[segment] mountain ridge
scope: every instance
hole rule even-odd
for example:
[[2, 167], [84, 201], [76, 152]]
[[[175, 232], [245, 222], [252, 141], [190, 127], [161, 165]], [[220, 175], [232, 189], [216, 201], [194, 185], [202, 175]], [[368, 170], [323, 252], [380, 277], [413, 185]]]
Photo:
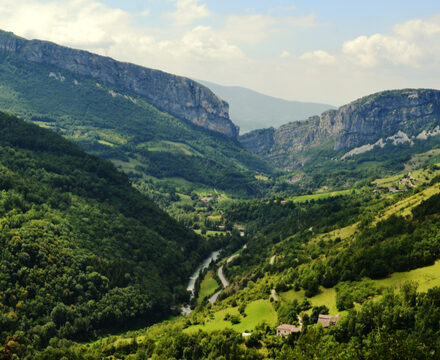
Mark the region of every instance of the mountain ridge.
[[253, 152], [269, 159], [275, 159], [278, 165], [289, 168], [293, 166], [292, 158], [298, 158], [315, 148], [324, 147], [335, 154], [342, 151], [347, 152], [352, 149], [398, 135], [399, 130], [411, 138], [415, 138], [424, 132], [433, 131], [440, 122], [440, 91], [433, 89], [404, 89], [402, 90], [392, 90], [375, 93], [356, 100], [337, 109], [325, 111], [319, 116], [312, 117], [303, 122], [294, 122], [286, 124], [276, 129], [263, 129], [243, 135], [240, 139], [245, 146]]
[[227, 103], [219, 98], [206, 87], [190, 79], [183, 77], [129, 63], [117, 61], [111, 58], [98, 55], [82, 50], [78, 50], [61, 46], [51, 42], [38, 40], [27, 40], [5, 31], [0, 31], [0, 51], [6, 52], [27, 61], [53, 65], [80, 75], [93, 77], [111, 85], [117, 86], [140, 95], [157, 107], [171, 114], [189, 121], [197, 125], [233, 138], [238, 138], [239, 129], [229, 118], [229, 107]]

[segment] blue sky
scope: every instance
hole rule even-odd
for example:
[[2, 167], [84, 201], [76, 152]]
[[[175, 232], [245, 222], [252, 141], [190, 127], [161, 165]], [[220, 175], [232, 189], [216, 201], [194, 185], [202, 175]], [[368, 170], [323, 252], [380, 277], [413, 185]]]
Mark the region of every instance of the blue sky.
[[243, 86], [271, 95], [293, 100], [322, 102], [339, 105], [376, 91], [408, 87], [424, 87], [437, 88], [440, 80], [440, 1], [372, 0], [368, 1], [326, 0], [317, 1], [259, 0], [223, 1], [209, 0], [0, 0], [0, 27], [25, 37], [50, 40], [67, 46], [84, 49], [122, 60], [194, 78], [230, 85]]

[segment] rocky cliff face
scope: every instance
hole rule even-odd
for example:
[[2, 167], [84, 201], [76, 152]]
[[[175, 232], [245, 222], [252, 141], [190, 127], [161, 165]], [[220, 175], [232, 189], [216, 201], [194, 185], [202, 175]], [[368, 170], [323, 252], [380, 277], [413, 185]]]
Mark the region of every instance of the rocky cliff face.
[[107, 57], [100, 56], [84, 51], [76, 50], [60, 46], [50, 42], [35, 40], [31, 41], [17, 37], [11, 33], [0, 32], [0, 51], [5, 52], [24, 60], [34, 62], [53, 65], [76, 74], [91, 77], [103, 82], [135, 93], [142, 96], [150, 103], [166, 112], [189, 121], [197, 125], [233, 138], [237, 138], [239, 130], [229, 118], [229, 107], [227, 103], [219, 98], [206, 87], [190, 79], [173, 75], [157, 70], [150, 69], [132, 64], [119, 62]]
[[414, 139], [421, 139], [421, 134], [434, 130], [440, 123], [440, 91], [424, 89], [406, 89], [402, 90], [380, 92], [360, 99], [341, 107], [337, 110], [330, 110], [325, 112], [320, 116], [315, 116], [303, 122], [296, 122], [287, 124], [272, 132], [253, 132], [243, 135], [240, 140], [252, 151], [271, 159], [277, 159], [278, 165], [286, 167], [291, 167], [292, 156], [297, 158], [307, 151], [327, 146], [329, 150], [336, 152], [343, 150], [349, 151], [368, 144], [367, 148], [373, 148], [375, 144], [382, 146], [387, 140], [395, 142], [397, 137], [402, 141], [410, 142]]

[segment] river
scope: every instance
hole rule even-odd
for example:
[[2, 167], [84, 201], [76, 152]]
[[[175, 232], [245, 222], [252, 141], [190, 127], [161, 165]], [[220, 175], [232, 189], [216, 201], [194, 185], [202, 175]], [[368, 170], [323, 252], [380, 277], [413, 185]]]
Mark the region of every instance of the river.
[[[216, 251], [212, 252], [209, 257], [205, 259], [202, 263], [196, 270], [190, 278], [187, 287], [187, 291], [191, 291], [190, 299], [191, 301], [194, 297], [194, 292], [195, 284], [199, 276], [201, 271], [209, 267], [210, 263], [217, 260], [220, 254], [221, 249]], [[192, 310], [191, 309], [189, 305], [186, 305], [181, 307], [181, 314], [186, 316], [190, 314]]]

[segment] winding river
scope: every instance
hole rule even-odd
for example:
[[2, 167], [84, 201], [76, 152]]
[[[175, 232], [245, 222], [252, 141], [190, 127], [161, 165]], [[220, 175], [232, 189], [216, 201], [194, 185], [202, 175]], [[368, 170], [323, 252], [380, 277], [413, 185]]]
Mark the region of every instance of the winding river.
[[[191, 301], [194, 297], [194, 292], [195, 284], [199, 276], [201, 271], [207, 268], [212, 261], [216, 261], [218, 259], [221, 250], [217, 250], [217, 251], [212, 252], [209, 257], [205, 259], [202, 263], [196, 270], [190, 278], [187, 287], [187, 291], [191, 291], [190, 299]], [[186, 316], [186, 315], [190, 314], [192, 310], [189, 305], [186, 305], [181, 307], [181, 314]]]

